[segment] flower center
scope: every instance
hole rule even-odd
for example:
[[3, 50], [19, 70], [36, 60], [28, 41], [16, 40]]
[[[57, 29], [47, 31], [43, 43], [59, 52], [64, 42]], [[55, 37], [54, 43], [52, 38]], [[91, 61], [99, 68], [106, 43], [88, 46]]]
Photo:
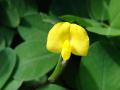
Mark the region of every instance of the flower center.
[[71, 48], [70, 41], [69, 40], [65, 40], [65, 41], [62, 48], [61, 54], [64, 61], [69, 60], [69, 59], [71, 55]]

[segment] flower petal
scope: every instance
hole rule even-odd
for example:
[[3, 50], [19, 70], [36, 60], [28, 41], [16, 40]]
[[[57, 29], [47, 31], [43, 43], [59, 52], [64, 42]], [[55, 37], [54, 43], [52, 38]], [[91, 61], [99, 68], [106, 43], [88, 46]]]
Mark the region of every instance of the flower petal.
[[76, 24], [71, 24], [70, 29], [71, 41], [71, 45], [72, 53], [76, 55], [82, 56], [86, 56], [88, 52], [89, 44], [89, 38], [86, 31], [85, 30], [85, 29], [80, 26]]
[[69, 59], [71, 55], [71, 48], [70, 41], [69, 40], [65, 40], [64, 44], [63, 45], [62, 52], [61, 50], [61, 55], [64, 61], [70, 60]]
[[64, 43], [64, 41], [69, 39], [70, 37], [70, 23], [66, 22], [62, 22], [55, 24], [51, 30], [49, 31], [47, 41], [47, 46], [46, 46], [48, 50], [52, 52], [59, 53], [62, 51], [62, 47]]

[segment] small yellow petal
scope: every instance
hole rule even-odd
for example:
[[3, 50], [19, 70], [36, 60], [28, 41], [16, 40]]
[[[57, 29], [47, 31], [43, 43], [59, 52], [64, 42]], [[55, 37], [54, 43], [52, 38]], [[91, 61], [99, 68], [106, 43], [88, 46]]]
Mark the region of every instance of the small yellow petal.
[[71, 43], [72, 49], [72, 53], [76, 55], [82, 56], [86, 56], [88, 52], [89, 44], [89, 38], [86, 31], [85, 30], [85, 29], [80, 26], [76, 24], [71, 24], [70, 29]]
[[63, 47], [61, 53], [63, 60], [65, 61], [69, 60], [69, 59], [71, 55], [71, 50], [70, 41], [68, 40], [66, 40], [63, 45]]
[[65, 41], [66, 40], [70, 38], [70, 23], [66, 22], [62, 22], [55, 24], [51, 30], [49, 31], [47, 41], [47, 46], [46, 46], [48, 50], [52, 52], [59, 53], [63, 50], [62, 49], [63, 44]]

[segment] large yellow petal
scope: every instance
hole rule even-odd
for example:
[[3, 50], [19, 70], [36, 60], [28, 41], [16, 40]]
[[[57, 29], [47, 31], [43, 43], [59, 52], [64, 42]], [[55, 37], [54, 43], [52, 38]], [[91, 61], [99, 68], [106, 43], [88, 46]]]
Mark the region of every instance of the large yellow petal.
[[76, 24], [71, 24], [70, 29], [70, 33], [71, 39], [70, 37], [71, 42], [70, 40], [71, 44], [71, 49], [73, 50], [71, 50], [73, 54], [81, 56], [86, 56], [88, 52], [89, 44], [89, 38], [86, 31], [85, 30], [85, 29], [80, 26]]
[[49, 31], [47, 41], [47, 46], [46, 46], [48, 50], [56, 53], [61, 53], [63, 44], [64, 44], [64, 41], [69, 39], [70, 37], [70, 23], [66, 22], [61, 22], [56, 24], [55, 24], [51, 30]]

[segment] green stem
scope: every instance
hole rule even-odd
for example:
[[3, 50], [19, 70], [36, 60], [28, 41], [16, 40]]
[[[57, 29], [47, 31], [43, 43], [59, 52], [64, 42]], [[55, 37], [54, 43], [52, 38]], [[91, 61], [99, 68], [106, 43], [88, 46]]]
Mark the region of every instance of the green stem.
[[65, 65], [65, 63], [62, 63], [63, 60], [61, 56], [60, 56], [59, 60], [55, 68], [55, 69], [48, 79], [50, 82], [54, 82], [57, 77], [59, 76], [63, 69]]

